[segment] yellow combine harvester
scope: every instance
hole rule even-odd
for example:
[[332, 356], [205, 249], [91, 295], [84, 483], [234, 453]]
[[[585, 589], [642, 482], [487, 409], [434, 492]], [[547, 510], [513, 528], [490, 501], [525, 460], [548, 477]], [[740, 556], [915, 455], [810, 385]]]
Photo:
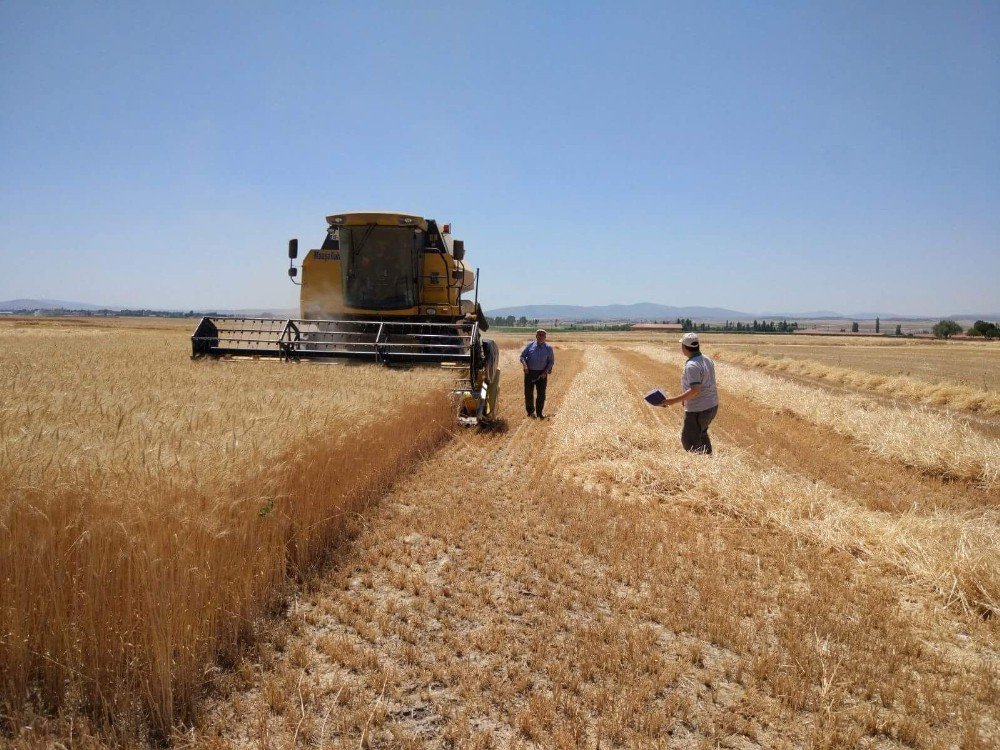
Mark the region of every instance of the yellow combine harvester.
[[[298, 254], [298, 240], [289, 241], [289, 277], [300, 286], [300, 319], [203, 317], [192, 338], [192, 357], [272, 357], [290, 361], [350, 359], [390, 365], [434, 364], [462, 368], [465, 374], [453, 390], [458, 402], [458, 420], [464, 424], [488, 424], [495, 420], [499, 387], [498, 350], [495, 342], [480, 335], [489, 327], [478, 301], [478, 274], [464, 264], [464, 243], [451, 237], [450, 227], [413, 214], [379, 213], [340, 213], [327, 217], [328, 229], [321, 248], [310, 250], [302, 263], [301, 283], [294, 262]], [[467, 292], [474, 292], [474, 300], [461, 299]]]

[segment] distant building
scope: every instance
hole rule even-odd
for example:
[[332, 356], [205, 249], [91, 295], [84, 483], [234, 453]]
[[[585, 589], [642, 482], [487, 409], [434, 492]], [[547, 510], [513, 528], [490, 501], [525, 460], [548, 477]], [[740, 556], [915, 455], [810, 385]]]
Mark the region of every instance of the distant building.
[[683, 331], [683, 327], [682, 324], [676, 323], [636, 323], [629, 328], [632, 330], [650, 330], [673, 331]]

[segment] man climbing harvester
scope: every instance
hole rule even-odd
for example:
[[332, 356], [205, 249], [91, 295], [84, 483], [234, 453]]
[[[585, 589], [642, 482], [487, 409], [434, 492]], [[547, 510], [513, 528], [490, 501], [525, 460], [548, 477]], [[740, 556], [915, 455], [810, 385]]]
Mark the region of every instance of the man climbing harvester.
[[546, 418], [543, 413], [545, 401], [547, 381], [554, 364], [554, 350], [546, 341], [547, 335], [545, 330], [538, 329], [535, 336], [535, 340], [528, 343], [523, 350], [520, 356], [520, 360], [524, 373], [524, 391], [526, 412], [528, 417]]
[[717, 392], [714, 362], [708, 357], [701, 353], [699, 337], [696, 333], [690, 332], [685, 334], [680, 340], [681, 348], [687, 359], [683, 369], [681, 381], [681, 394], [666, 398], [659, 406], [665, 407], [678, 403], [684, 403], [685, 418], [681, 436], [682, 445], [686, 451], [712, 454], [712, 447], [708, 431], [710, 424], [717, 414], [719, 401]]

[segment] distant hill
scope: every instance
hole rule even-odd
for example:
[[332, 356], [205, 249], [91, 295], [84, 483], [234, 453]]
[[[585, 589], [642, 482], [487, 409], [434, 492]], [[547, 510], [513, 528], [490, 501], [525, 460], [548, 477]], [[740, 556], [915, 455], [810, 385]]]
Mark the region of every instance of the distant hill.
[[567, 305], [531, 305], [497, 308], [486, 312], [489, 316], [498, 317], [513, 315], [517, 317], [523, 316], [531, 319], [560, 320], [654, 320], [682, 318], [715, 319], [741, 319], [754, 317], [745, 313], [722, 308], [693, 306], [687, 307], [678, 307], [649, 303], [637, 303], [626, 305], [585, 306]]
[[946, 316], [947, 319], [958, 320], [969, 320], [974, 321], [978, 320], [995, 321], [1000, 320], [1000, 312], [995, 312], [991, 313], [970, 313], [958, 314]]
[[[674, 320], [678, 318], [689, 318], [700, 321], [769, 319], [808, 320], [874, 320], [877, 315], [884, 321], [895, 320], [936, 320], [941, 316], [927, 315], [923, 316], [901, 315], [889, 312], [865, 312], [846, 314], [828, 310], [797, 312], [761, 312], [751, 313], [717, 307], [691, 306], [672, 306], [646, 302], [630, 304], [618, 304], [598, 306], [568, 305], [528, 305], [497, 308], [487, 312], [492, 317], [516, 316], [542, 320], [647, 320]], [[95, 312], [101, 310], [117, 311], [136, 310], [140, 308], [40, 298], [22, 298], [0, 301], [0, 312], [23, 310], [65, 310]], [[255, 317], [298, 317], [299, 309], [267, 308], [194, 310], [196, 315], [211, 312], [216, 314]], [[995, 321], [1000, 320], [1000, 312], [955, 314], [942, 317], [962, 321], [984, 320]], [[148, 308], [174, 314], [188, 312], [187, 310], [153, 308]]]
[[[584, 306], [576, 305], [530, 305], [503, 307], [487, 311], [490, 317], [523, 316], [529, 319], [578, 321], [583, 320], [605, 321], [612, 320], [674, 320], [678, 318], [688, 318], [698, 321], [771, 319], [803, 320], [873, 320], [877, 317], [884, 321], [895, 320], [934, 320], [940, 317], [932, 315], [916, 316], [885, 312], [860, 312], [848, 314], [827, 310], [819, 310], [800, 312], [745, 312], [725, 308], [694, 306], [680, 307], [644, 302], [625, 305]], [[1000, 320], [1000, 313], [987, 314], [966, 314], [943, 316], [954, 320]]]
[[94, 311], [102, 309], [119, 309], [114, 307], [101, 306], [86, 303], [58, 300], [26, 298], [0, 301], [0, 311], [29, 310], [41, 309], [50, 310], [60, 309], [71, 310], [89, 310]]
[[[55, 310], [88, 312], [107, 311], [117, 312], [143, 309], [154, 313], [159, 312], [173, 314], [190, 312], [189, 310], [156, 308], [140, 308], [136, 306], [126, 307], [114, 305], [103, 306], [80, 302], [31, 298], [0, 301], [0, 312], [7, 312], [29, 310]], [[195, 315], [211, 314], [252, 317], [279, 317], [283, 318], [298, 317], [300, 311], [297, 309], [269, 308], [221, 309], [216, 308], [211, 310], [194, 310]]]
[[791, 312], [767, 312], [757, 313], [755, 317], [796, 319], [803, 320], [874, 320], [878, 318], [885, 320], [926, 320], [935, 316], [910, 316], [889, 312], [868, 312], [840, 313], [835, 311], [821, 310], [819, 311]]
[[838, 319], [844, 317], [841, 313], [827, 310], [819, 310], [815, 311], [809, 311], [797, 313], [792, 313], [776, 311], [766, 311], [758, 314], [761, 316], [768, 317], [786, 318], [797, 317], [813, 319], [822, 319], [829, 318]]

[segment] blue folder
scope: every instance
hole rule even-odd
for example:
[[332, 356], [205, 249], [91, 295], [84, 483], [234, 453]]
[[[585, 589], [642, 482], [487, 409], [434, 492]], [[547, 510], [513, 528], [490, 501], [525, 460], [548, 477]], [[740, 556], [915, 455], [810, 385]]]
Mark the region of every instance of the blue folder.
[[657, 406], [666, 401], [667, 397], [665, 393], [660, 389], [656, 388], [645, 394], [644, 399], [651, 405]]

